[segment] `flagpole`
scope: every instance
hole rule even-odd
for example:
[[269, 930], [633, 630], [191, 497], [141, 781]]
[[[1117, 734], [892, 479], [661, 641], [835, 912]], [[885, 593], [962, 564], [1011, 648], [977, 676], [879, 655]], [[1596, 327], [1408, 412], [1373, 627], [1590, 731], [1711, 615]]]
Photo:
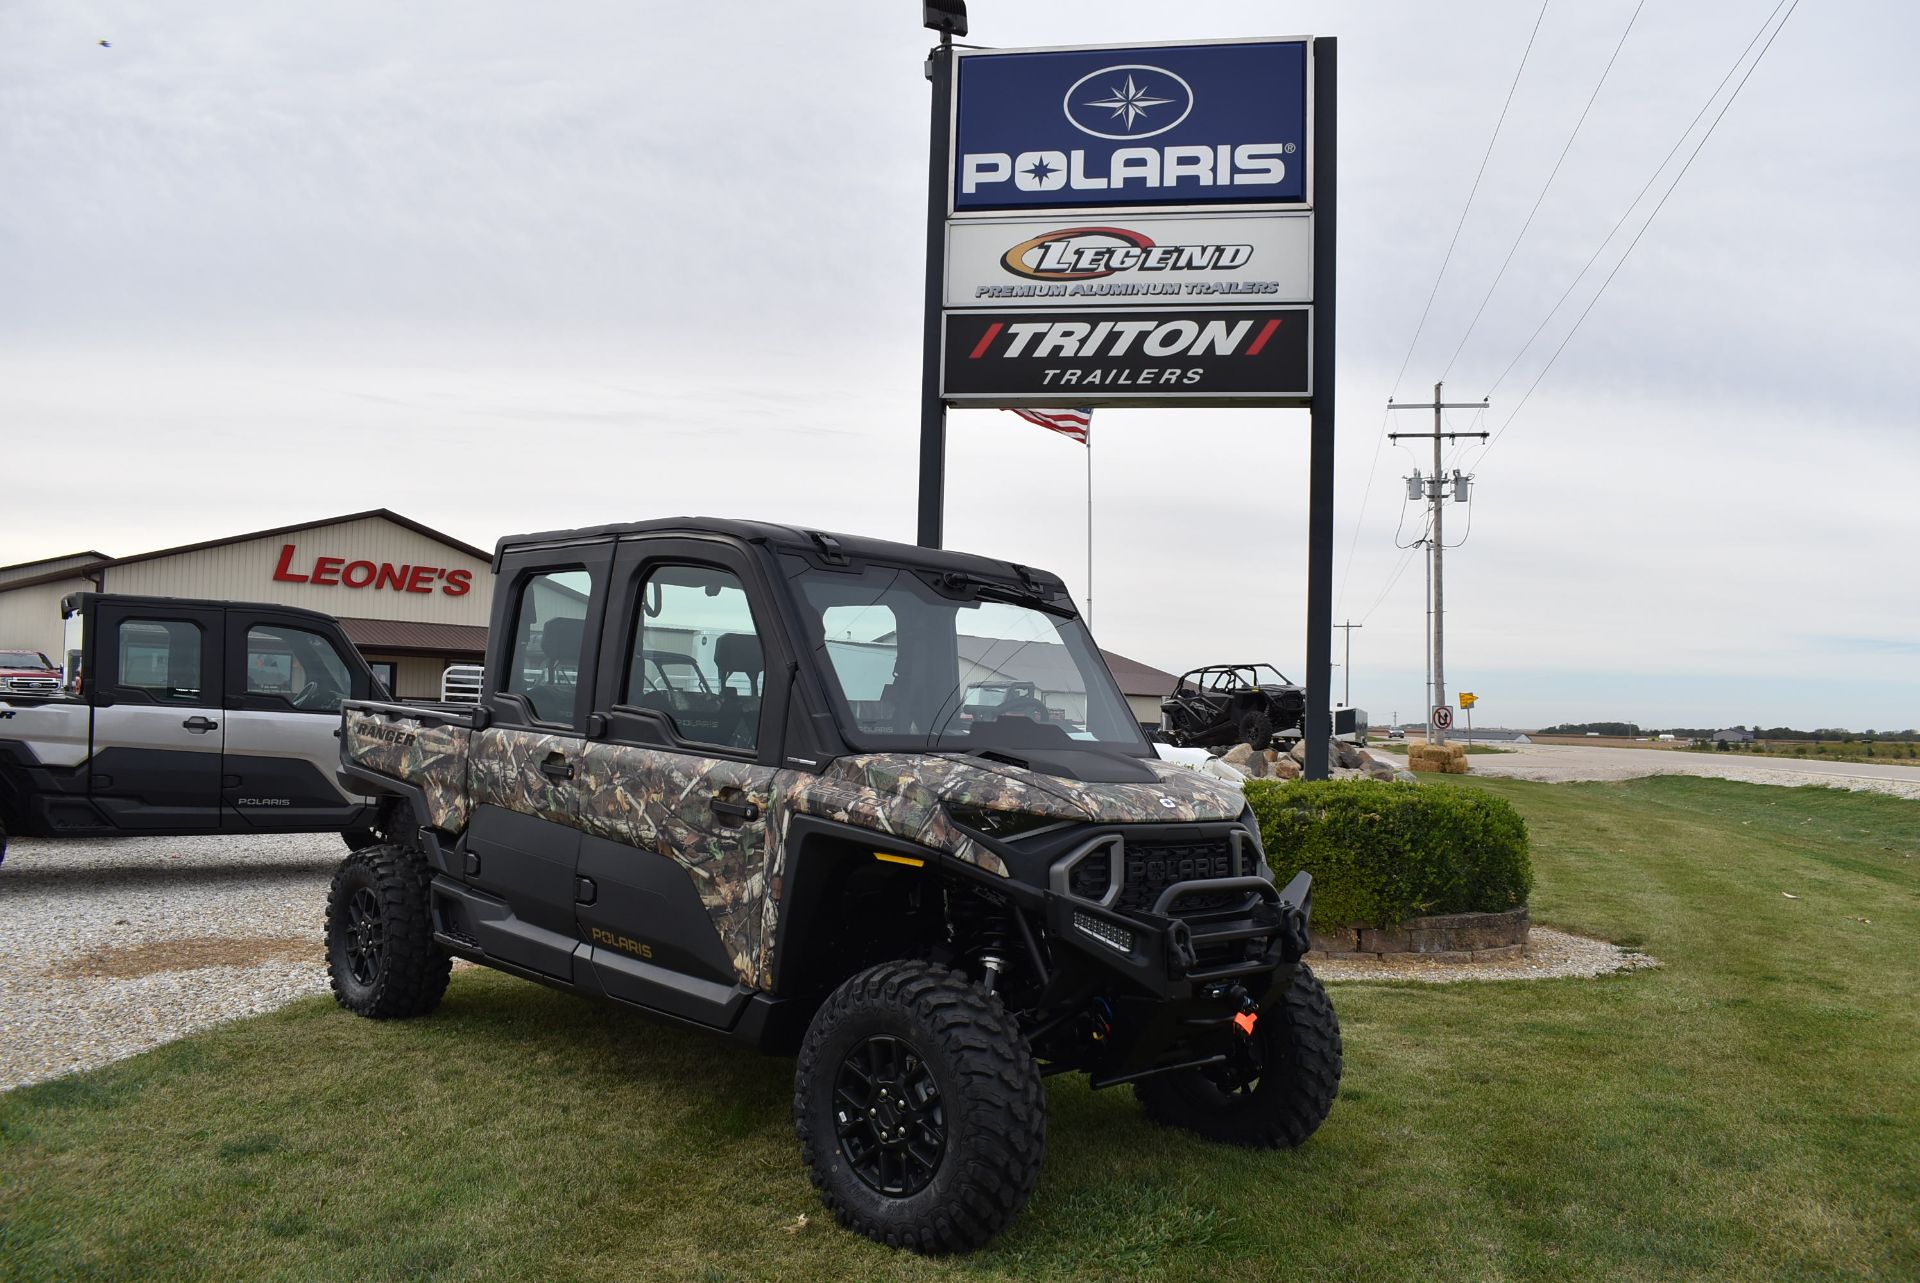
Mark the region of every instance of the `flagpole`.
[[1091, 435], [1090, 426], [1084, 443], [1086, 458], [1087, 534], [1086, 539], [1087, 585], [1086, 620], [1090, 629], [1093, 600], [1093, 498], [1091, 456]]

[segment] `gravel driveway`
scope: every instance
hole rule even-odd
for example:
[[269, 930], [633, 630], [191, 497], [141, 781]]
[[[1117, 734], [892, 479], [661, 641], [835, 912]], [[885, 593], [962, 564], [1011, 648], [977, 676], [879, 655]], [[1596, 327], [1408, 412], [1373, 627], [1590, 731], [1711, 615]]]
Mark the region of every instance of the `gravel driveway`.
[[1758, 759], [1732, 754], [1593, 746], [1528, 744], [1507, 746], [1511, 752], [1470, 756], [1470, 770], [1477, 774], [1554, 782], [1624, 780], [1664, 774], [1681, 774], [1785, 786], [1818, 785], [1884, 793], [1920, 800], [1920, 768], [1779, 758]]
[[345, 848], [337, 834], [302, 834], [194, 838], [14, 839], [0, 868], [0, 1090], [80, 1070], [143, 1051], [208, 1024], [273, 1009], [294, 997], [327, 989], [321, 936], [327, 886]]

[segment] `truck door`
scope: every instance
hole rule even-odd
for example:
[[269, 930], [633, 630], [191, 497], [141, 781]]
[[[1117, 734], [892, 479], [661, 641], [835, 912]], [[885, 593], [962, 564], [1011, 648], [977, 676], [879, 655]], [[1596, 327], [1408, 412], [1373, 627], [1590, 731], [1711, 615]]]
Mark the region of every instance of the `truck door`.
[[565, 979], [572, 979], [577, 938], [574, 913], [581, 813], [581, 768], [594, 653], [611, 561], [610, 543], [558, 551], [531, 550], [509, 556], [501, 568], [493, 613], [491, 655], [484, 699], [490, 724], [472, 737], [469, 773], [473, 810], [463, 851], [468, 882], [503, 903], [503, 911], [474, 924], [481, 947], [498, 958]]
[[316, 629], [312, 621], [231, 607], [226, 613], [226, 721], [221, 787], [224, 827], [231, 831], [311, 831], [348, 825], [360, 812], [360, 800], [343, 792], [334, 778], [339, 759], [340, 708], [346, 699], [370, 697], [370, 680], [360, 664], [351, 662], [338, 640]]
[[610, 994], [711, 1024], [727, 1024], [740, 1001], [736, 985], [759, 983], [768, 858], [768, 814], [788, 685], [785, 652], [748, 560], [723, 543], [653, 539], [626, 544], [615, 564], [616, 602], [608, 611], [598, 701], [608, 734], [587, 748], [587, 770], [608, 800], [590, 804], [578, 870], [584, 893], [577, 911], [599, 984]]
[[225, 717], [222, 698], [223, 611], [214, 607], [170, 607], [158, 602], [100, 603], [94, 623], [92, 669], [88, 676], [93, 713], [92, 752], [89, 762], [89, 795], [96, 806], [118, 829], [216, 832], [220, 826], [220, 779]]

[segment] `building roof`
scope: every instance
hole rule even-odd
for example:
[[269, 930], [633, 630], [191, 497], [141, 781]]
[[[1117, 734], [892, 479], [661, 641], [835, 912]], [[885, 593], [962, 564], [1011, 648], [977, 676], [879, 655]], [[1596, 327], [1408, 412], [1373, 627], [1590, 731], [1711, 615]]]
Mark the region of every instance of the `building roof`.
[[57, 563], [64, 565], [78, 565], [106, 560], [106, 554], [97, 550], [86, 550], [77, 552], [42, 558], [0, 566], [0, 583], [15, 577], [9, 572], [28, 571], [43, 573]]
[[1172, 691], [1178, 679], [1175, 675], [1103, 649], [1101, 653], [1124, 695], [1164, 697]]
[[485, 658], [488, 628], [481, 626], [354, 618], [340, 618], [338, 622], [350, 640], [360, 649], [407, 654], [419, 654], [437, 657], [472, 656], [477, 660]]
[[[157, 559], [368, 519], [383, 519], [448, 546], [481, 561], [491, 561], [491, 553], [385, 508], [376, 508], [146, 552], [113, 559], [97, 553], [91, 554], [93, 560], [81, 561], [46, 573], [27, 576], [0, 583], [1, 590], [81, 576], [100, 569]], [[48, 558], [49, 563], [66, 561], [71, 558]], [[21, 563], [26, 567], [38, 563]]]

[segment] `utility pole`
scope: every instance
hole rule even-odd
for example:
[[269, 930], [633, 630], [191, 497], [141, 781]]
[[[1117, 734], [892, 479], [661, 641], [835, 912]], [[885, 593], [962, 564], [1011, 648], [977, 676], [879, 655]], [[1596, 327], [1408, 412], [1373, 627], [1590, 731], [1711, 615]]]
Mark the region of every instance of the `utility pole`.
[[1351, 631], [1364, 626], [1349, 621], [1332, 627], [1344, 630], [1345, 642], [1344, 661], [1344, 686], [1345, 696], [1343, 702], [1345, 706], [1351, 708]]
[[1436, 383], [1431, 404], [1402, 404], [1389, 401], [1389, 410], [1432, 409], [1435, 429], [1430, 433], [1389, 433], [1390, 440], [1431, 438], [1433, 445], [1433, 473], [1422, 486], [1418, 470], [1409, 481], [1409, 497], [1425, 497], [1431, 505], [1431, 520], [1428, 540], [1429, 681], [1427, 723], [1427, 743], [1444, 742], [1446, 734], [1433, 724], [1433, 708], [1445, 703], [1444, 650], [1443, 505], [1450, 492], [1456, 502], [1467, 502], [1469, 479], [1456, 471], [1450, 481], [1443, 474], [1442, 441], [1471, 437], [1486, 441], [1488, 432], [1454, 433], [1443, 431], [1443, 409], [1486, 409], [1489, 402], [1445, 403], [1442, 398], [1442, 383]]

